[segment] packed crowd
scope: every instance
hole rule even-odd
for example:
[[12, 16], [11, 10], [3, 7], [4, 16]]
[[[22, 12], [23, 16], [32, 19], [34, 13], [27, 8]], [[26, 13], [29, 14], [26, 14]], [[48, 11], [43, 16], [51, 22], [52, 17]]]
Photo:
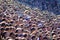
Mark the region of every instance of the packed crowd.
[[0, 0], [0, 40], [60, 40], [60, 16], [58, 16], [51, 12], [51, 13], [46, 10], [47, 11], [40, 11], [40, 10], [36, 8], [34, 9], [30, 8], [25, 5], [19, 3], [13, 0], [9, 1], [10, 0], [6, 0], [2, 1]]

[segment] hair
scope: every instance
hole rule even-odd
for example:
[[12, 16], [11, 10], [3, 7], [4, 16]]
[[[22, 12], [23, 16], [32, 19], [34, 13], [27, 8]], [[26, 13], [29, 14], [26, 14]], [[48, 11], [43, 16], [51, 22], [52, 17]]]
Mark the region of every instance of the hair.
[[19, 39], [14, 39], [17, 40]]

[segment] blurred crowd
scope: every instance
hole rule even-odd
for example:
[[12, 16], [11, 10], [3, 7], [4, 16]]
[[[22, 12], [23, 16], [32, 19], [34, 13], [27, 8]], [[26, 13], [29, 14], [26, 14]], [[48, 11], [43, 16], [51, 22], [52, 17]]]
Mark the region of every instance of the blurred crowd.
[[33, 7], [37, 7], [41, 10], [47, 10], [51, 12], [53, 12], [58, 15], [59, 13], [60, 15], [60, 0], [17, 0], [25, 4], [29, 5]]
[[37, 8], [34, 9], [30, 8], [27, 6], [14, 1], [15, 0], [3, 0], [5, 1], [0, 0], [0, 40], [60, 40], [60, 16], [58, 15], [53, 14], [55, 13], [49, 12], [47, 10], [43, 11], [41, 11]]

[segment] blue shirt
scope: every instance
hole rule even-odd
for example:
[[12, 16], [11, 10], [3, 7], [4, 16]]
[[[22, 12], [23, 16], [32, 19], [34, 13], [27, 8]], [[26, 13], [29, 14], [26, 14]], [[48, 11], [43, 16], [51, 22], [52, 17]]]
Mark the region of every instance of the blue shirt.
[[1, 20], [0, 20], [1, 23], [3, 21]]

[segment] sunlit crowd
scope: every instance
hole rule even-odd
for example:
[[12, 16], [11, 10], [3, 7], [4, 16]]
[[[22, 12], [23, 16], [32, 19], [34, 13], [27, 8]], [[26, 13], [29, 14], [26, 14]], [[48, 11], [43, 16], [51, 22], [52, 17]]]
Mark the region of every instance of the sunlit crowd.
[[25, 5], [18, 3], [14, 1], [9, 2], [6, 0], [2, 1], [0, 1], [0, 39], [3, 40], [60, 40], [60, 17], [59, 17], [53, 13], [51, 12], [46, 11], [48, 10], [44, 11], [41, 11], [38, 9], [37, 8], [35, 9], [30, 8]]

